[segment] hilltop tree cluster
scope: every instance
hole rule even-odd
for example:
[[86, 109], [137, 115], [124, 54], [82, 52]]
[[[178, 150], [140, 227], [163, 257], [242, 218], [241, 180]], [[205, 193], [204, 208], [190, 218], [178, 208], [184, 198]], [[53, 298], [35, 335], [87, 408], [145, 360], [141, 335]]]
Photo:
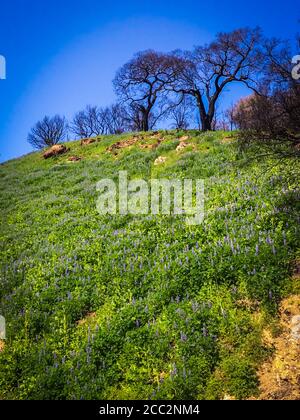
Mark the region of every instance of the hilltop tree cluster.
[[[292, 137], [299, 128], [299, 82], [292, 71], [292, 59], [293, 55], [291, 46], [279, 40], [265, 38], [260, 29], [241, 28], [228, 33], [219, 33], [213, 41], [203, 46], [197, 46], [191, 51], [176, 50], [170, 53], [163, 53], [149, 50], [138, 53], [118, 70], [113, 81], [114, 89], [118, 99], [116, 103], [108, 107], [89, 106], [75, 115], [72, 121], [68, 123], [65, 118], [57, 115], [52, 118], [46, 117], [33, 127], [28, 137], [28, 142], [36, 148], [41, 148], [55, 144], [67, 138], [68, 133], [79, 138], [92, 137], [107, 134], [117, 134], [127, 131], [147, 131], [152, 129], [164, 120], [168, 122], [172, 128], [186, 129], [193, 125], [203, 131], [238, 128], [256, 136], [262, 133], [270, 137]], [[218, 111], [218, 104], [232, 83], [244, 84], [252, 93], [250, 97], [243, 99], [220, 115]]]

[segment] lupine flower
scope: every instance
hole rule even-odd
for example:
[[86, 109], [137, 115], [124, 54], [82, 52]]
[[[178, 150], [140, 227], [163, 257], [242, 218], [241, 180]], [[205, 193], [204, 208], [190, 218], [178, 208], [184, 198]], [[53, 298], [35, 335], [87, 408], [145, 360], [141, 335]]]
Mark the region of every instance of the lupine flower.
[[176, 376], [178, 372], [176, 365], [177, 364], [174, 364], [172, 369], [170, 373], [172, 377], [173, 376]]
[[187, 340], [187, 335], [182, 332], [180, 332], [180, 339], [182, 342], [186, 342]]
[[256, 256], [258, 256], [259, 252], [259, 246], [257, 243], [256, 248]]
[[270, 245], [271, 243], [272, 245], [272, 241], [270, 237], [268, 236], [266, 239], [266, 243]]

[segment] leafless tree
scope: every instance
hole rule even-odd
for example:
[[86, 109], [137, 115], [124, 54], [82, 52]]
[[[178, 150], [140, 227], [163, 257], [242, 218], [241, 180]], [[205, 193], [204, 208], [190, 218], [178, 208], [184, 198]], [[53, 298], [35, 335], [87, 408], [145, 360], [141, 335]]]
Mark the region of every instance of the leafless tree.
[[132, 60], [127, 63], [118, 71], [114, 80], [115, 91], [123, 103], [129, 105], [135, 114], [141, 121], [141, 127], [142, 131], [149, 131], [149, 121], [152, 117], [157, 122], [167, 112], [168, 108], [167, 94], [166, 87], [175, 82], [180, 66], [174, 63], [179, 60], [174, 55], [160, 53], [150, 50], [137, 53]]
[[[179, 76], [176, 77], [176, 82], [173, 86], [174, 92], [183, 93], [194, 97], [199, 111], [199, 118], [201, 122], [201, 127], [204, 131], [212, 129], [217, 103], [223, 91], [230, 83], [239, 82], [244, 84], [251, 89], [257, 89], [257, 76], [261, 69], [262, 56], [261, 53], [261, 31], [257, 28], [255, 29], [243, 28], [227, 33], [222, 33], [218, 34], [215, 41], [203, 47], [197, 47], [191, 52], [175, 51], [174, 55], [181, 60]], [[174, 63], [178, 66], [178, 61]]]
[[235, 106], [232, 104], [224, 113], [224, 120], [225, 120], [227, 125], [231, 132], [232, 130], [233, 132], [234, 125], [235, 127], [234, 120]]
[[104, 117], [106, 126], [107, 133], [112, 134], [119, 134], [128, 131], [128, 122], [127, 113], [124, 107], [117, 103], [116, 104], [112, 104], [110, 107], [106, 107], [103, 112]]
[[71, 131], [77, 136], [81, 138], [86, 137], [91, 137], [105, 134], [107, 129], [104, 110], [95, 106], [88, 105], [86, 109], [77, 113], [74, 117], [71, 126]]
[[28, 141], [34, 148], [38, 149], [42, 149], [46, 147], [52, 146], [66, 139], [68, 132], [68, 124], [66, 118], [58, 115], [56, 115], [53, 117], [45, 116], [42, 120], [37, 122], [36, 124], [31, 130], [28, 136]]
[[300, 130], [300, 82], [292, 77], [292, 64], [291, 60], [293, 55], [292, 46], [285, 42], [273, 39], [265, 41], [264, 46], [265, 63], [264, 72], [264, 76], [260, 85], [260, 90], [259, 95], [254, 94], [239, 101], [234, 110], [234, 119], [237, 126], [242, 130], [241, 139], [264, 142], [274, 146], [274, 142], [279, 142], [288, 141], [296, 149], [299, 156], [299, 147], [300, 139], [298, 134]]
[[172, 128], [179, 129], [187, 130], [189, 127], [192, 120], [194, 109], [192, 102], [188, 96], [184, 95], [182, 99], [179, 104], [175, 104], [175, 106], [170, 106], [170, 108], [169, 117], [172, 122]]

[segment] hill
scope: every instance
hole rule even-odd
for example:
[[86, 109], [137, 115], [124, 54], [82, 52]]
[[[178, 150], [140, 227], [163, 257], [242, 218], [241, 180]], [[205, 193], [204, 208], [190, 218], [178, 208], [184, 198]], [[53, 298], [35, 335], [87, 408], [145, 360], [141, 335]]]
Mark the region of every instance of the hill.
[[[259, 369], [272, 354], [272, 347], [265, 336], [279, 335], [278, 308], [283, 298], [299, 292], [299, 284], [291, 277], [299, 246], [299, 209], [296, 204], [299, 194], [295, 177], [300, 165], [291, 160], [281, 165], [275, 158], [267, 157], [257, 162], [254, 150], [240, 152], [234, 134], [220, 132], [212, 133], [161, 131], [153, 133], [102, 137], [87, 145], [79, 141], [67, 143], [68, 152], [56, 157], [43, 160], [40, 151], [0, 165], [1, 223], [1, 267], [0, 314], [6, 318], [7, 340], [0, 345], [0, 399], [202, 399], [253, 398], [259, 395]], [[119, 171], [125, 171], [130, 179], [171, 178], [205, 179], [205, 215], [203, 223], [195, 226], [187, 225], [181, 216], [100, 215], [95, 208], [98, 196], [96, 185], [103, 177], [117, 180]]]

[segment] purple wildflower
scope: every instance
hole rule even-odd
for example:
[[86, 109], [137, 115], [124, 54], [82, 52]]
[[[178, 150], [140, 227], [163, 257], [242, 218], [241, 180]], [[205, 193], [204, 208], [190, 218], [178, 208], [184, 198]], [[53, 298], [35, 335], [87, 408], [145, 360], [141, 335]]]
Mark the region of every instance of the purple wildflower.
[[172, 377], [173, 376], [176, 376], [178, 372], [176, 365], [177, 364], [174, 364], [172, 369], [170, 373]]
[[180, 332], [180, 339], [182, 342], [186, 342], [187, 340], [187, 335], [182, 332]]
[[257, 243], [256, 248], [256, 256], [258, 256], [259, 252], [259, 246]]

